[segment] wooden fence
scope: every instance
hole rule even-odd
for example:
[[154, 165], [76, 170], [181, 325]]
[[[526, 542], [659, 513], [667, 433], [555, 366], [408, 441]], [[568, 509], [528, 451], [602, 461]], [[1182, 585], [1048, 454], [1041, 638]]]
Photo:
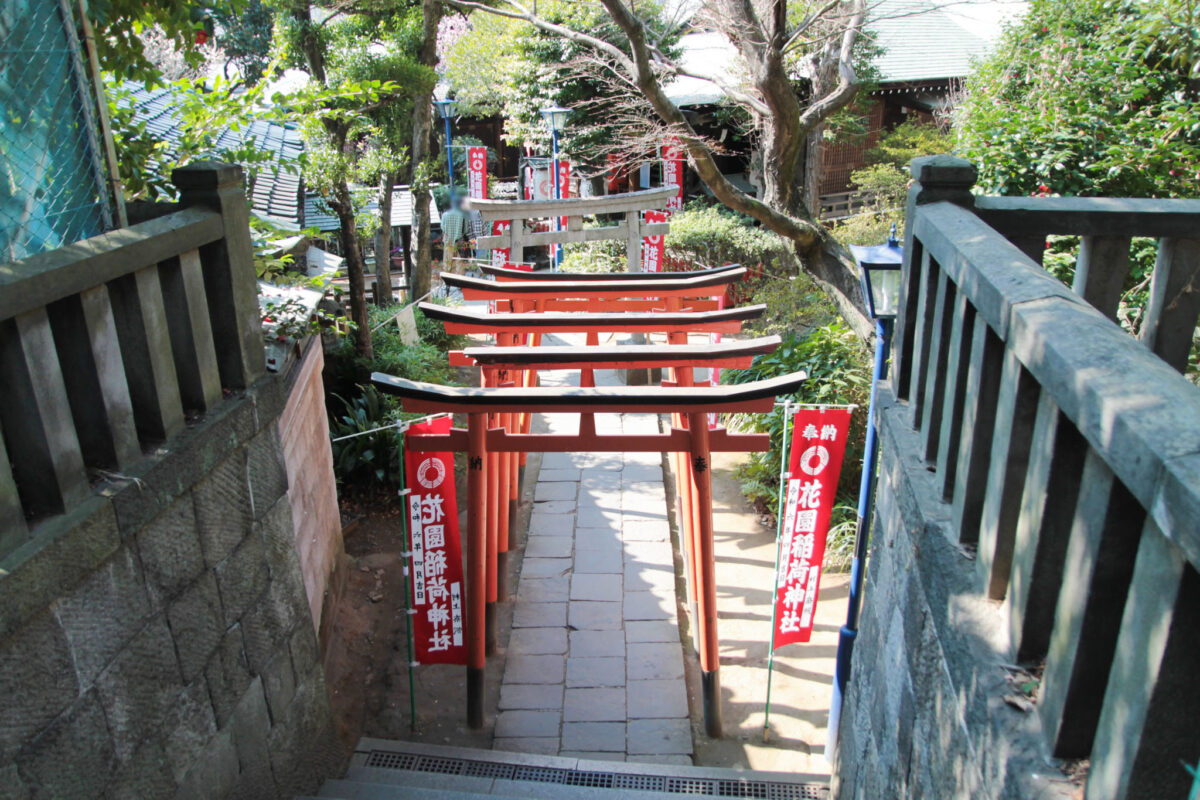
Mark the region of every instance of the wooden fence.
[[92, 484], [106, 474], [131, 472], [147, 453], [166, 444], [188, 424], [221, 404], [224, 392], [248, 387], [264, 370], [263, 344], [241, 167], [200, 163], [173, 173], [182, 200], [177, 210], [134, 225], [0, 267], [0, 443], [0, 557], [36, 535], [38, 522], [66, 513], [92, 493]]
[[[1182, 376], [1200, 308], [1200, 201], [1004, 198], [973, 198], [974, 167], [955, 158], [935, 157], [914, 162], [907, 223], [902, 310], [895, 334], [893, 383], [898, 399], [906, 401], [922, 447], [918, 455], [936, 475], [961, 545], [977, 548], [978, 590], [1000, 603], [1013, 660], [1045, 667], [1035, 706], [1049, 748], [1060, 758], [1090, 758], [1087, 798], [1183, 797], [1190, 778], [1180, 765], [1200, 757], [1200, 714], [1200, 487], [1200, 390]], [[1157, 265], [1141, 341], [1111, 321], [1126, 275], [1131, 236], [1159, 238]], [[1073, 292], [1038, 265], [1049, 232], [1084, 236]]]
[[[520, 261], [523, 247], [555, 244], [610, 240], [625, 241], [629, 272], [641, 272], [642, 237], [664, 235], [669, 232], [669, 223], [646, 223], [642, 217], [642, 211], [663, 208], [676, 191], [672, 186], [613, 195], [538, 201], [509, 201], [472, 199], [468, 201], [471, 207], [479, 211], [485, 222], [512, 221], [509, 230], [502, 234], [480, 237], [478, 247], [482, 249], [509, 249], [513, 261]], [[524, 230], [527, 220], [567, 218], [566, 229], [534, 232]], [[584, 216], [624, 216], [617, 224], [584, 229]]]

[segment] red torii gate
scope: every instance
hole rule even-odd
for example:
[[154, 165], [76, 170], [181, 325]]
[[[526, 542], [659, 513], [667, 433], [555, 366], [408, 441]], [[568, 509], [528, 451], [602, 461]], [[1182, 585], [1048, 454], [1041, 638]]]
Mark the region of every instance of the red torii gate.
[[[770, 447], [767, 434], [731, 434], [722, 428], [710, 429], [707, 420], [710, 413], [770, 412], [777, 395], [795, 392], [806, 376], [801, 373], [730, 387], [573, 387], [544, 388], [451, 388], [374, 373], [371, 380], [383, 391], [399, 396], [405, 411], [432, 413], [460, 413], [468, 415], [468, 429], [453, 429], [447, 434], [412, 435], [410, 445], [420, 451], [467, 451], [468, 457], [467, 596], [465, 627], [468, 654], [467, 677], [468, 725], [477, 728], [483, 726], [488, 542], [485, 519], [488, 452], [678, 452], [690, 455], [697, 492], [698, 523], [698, 629], [706, 730], [710, 736], [721, 736], [721, 723], [716, 598], [709, 464], [711, 452], [762, 451]], [[519, 411], [534, 413], [581, 413], [581, 417], [597, 413], [680, 413], [689, 418], [689, 429], [673, 428], [669, 433], [611, 436], [582, 428], [576, 435], [511, 433], [500, 427], [488, 428], [487, 414], [511, 414]]]
[[[628, 313], [495, 313], [479, 312], [427, 303], [418, 305], [429, 318], [442, 321], [448, 333], [491, 334], [500, 342], [509, 344], [530, 339], [536, 342], [546, 333], [581, 332], [588, 334], [588, 345], [596, 346], [600, 332], [664, 333], [674, 328], [686, 331], [733, 333], [740, 332], [742, 321], [759, 317], [766, 307], [762, 305], [712, 312], [683, 312], [672, 315], [648, 312]], [[506, 568], [510, 521], [514, 514], [518, 495], [517, 462], [525, 453], [507, 459], [494, 452], [491, 457], [495, 465], [485, 497], [485, 507], [493, 511], [487, 515], [487, 537], [494, 545], [488, 552], [488, 618], [486, 642], [490, 653], [495, 647], [495, 603], [507, 597]], [[529, 430], [531, 412], [521, 409], [505, 413], [497, 423], [509, 429]], [[509, 383], [508, 376], [499, 376], [500, 369], [484, 370], [481, 383], [486, 387]], [[691, 512], [692, 485], [680, 476], [681, 490], [686, 493], [685, 509], [689, 510], [688, 519], [695, 520]], [[594, 386], [593, 368], [581, 368], [581, 387]], [[530, 386], [537, 372], [530, 369], [519, 371], [521, 386]], [[501, 493], [507, 494], [508, 503], [499, 504]], [[693, 523], [689, 523], [688, 531], [694, 539]], [[670, 298], [671, 302], [682, 303], [681, 298]], [[452, 363], [462, 366], [466, 363], [453, 359]], [[689, 580], [689, 588], [697, 582]]]

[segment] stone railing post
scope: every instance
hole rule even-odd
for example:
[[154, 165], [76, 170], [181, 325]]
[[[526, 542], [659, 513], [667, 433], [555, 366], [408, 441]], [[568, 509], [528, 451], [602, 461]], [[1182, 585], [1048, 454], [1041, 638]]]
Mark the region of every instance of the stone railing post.
[[910, 165], [912, 179], [906, 201], [906, 223], [904, 237], [904, 263], [902, 272], [900, 306], [893, 337], [892, 372], [897, 398], [910, 399], [914, 338], [917, 331], [917, 312], [921, 293], [924, 258], [918, 243], [915, 248], [913, 232], [919, 205], [940, 202], [951, 202], [967, 208], [974, 208], [974, 197], [971, 191], [977, 177], [977, 168], [967, 160], [948, 155], [935, 155], [915, 158]]
[[266, 370], [257, 293], [257, 283], [249, 226], [249, 210], [244, 187], [244, 175], [241, 166], [212, 162], [197, 162], [173, 171], [172, 179], [180, 193], [181, 206], [206, 206], [220, 213], [224, 224], [224, 234], [221, 239], [201, 248], [201, 258], [221, 381], [224, 387], [233, 389], [246, 388]]

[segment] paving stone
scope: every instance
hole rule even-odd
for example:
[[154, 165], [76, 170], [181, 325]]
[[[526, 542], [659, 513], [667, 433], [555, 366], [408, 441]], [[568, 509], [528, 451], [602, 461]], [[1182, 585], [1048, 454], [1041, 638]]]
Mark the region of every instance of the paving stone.
[[622, 516], [618, 509], [587, 508], [579, 508], [577, 516], [577, 523], [580, 527], [619, 528]]
[[546, 453], [542, 455], [541, 470], [572, 469], [577, 469], [575, 454], [569, 453]]
[[549, 738], [544, 737], [536, 738], [495, 738], [492, 749], [510, 752], [526, 753], [548, 755], [557, 755], [559, 751], [559, 737]]
[[573, 601], [569, 604], [568, 615], [568, 624], [572, 630], [614, 630], [622, 628], [622, 604], [617, 602]]
[[559, 711], [511, 710], [498, 713], [495, 728], [495, 736], [507, 738], [533, 738], [554, 737], [558, 735], [561, 716]]
[[589, 574], [585, 573], [573, 575], [571, 581], [571, 589], [570, 600], [575, 601], [599, 601], [620, 602], [622, 598], [622, 579], [620, 574]]
[[637, 516], [623, 515], [621, 529], [623, 539], [628, 542], [647, 541], [670, 541], [670, 528], [666, 519], [653, 519], [646, 516]]
[[544, 628], [522, 627], [512, 629], [507, 649], [507, 653], [511, 655], [528, 655], [563, 654], [567, 652], [567, 630], [562, 627], [548, 627]]
[[619, 489], [621, 484], [621, 473], [608, 469], [590, 468], [582, 471], [580, 479], [581, 489], [598, 488]]
[[583, 573], [598, 574], [607, 574], [620, 575], [624, 570], [622, 553], [614, 550], [591, 550], [576, 553], [574, 561], [574, 573], [579, 574]]
[[626, 761], [633, 763], [690, 766], [694, 766], [694, 762], [692, 756], [680, 755], [627, 755]]
[[619, 531], [613, 528], [584, 528], [576, 527], [574, 534], [576, 554], [583, 551], [590, 552], [599, 551], [617, 553], [623, 553], [623, 545]]
[[512, 626], [516, 628], [549, 628], [565, 626], [567, 621], [567, 603], [557, 602], [530, 602], [522, 600], [515, 604]]
[[572, 751], [564, 750], [557, 754], [561, 757], [597, 761], [620, 762], [625, 762], [625, 753], [589, 751]]
[[628, 456], [634, 454], [627, 454], [626, 466], [622, 474], [622, 483], [626, 485], [645, 482], [662, 484], [664, 480], [664, 473], [660, 461], [655, 464], [633, 464], [628, 462]]
[[[662, 466], [662, 454], [653, 452], [626, 452], [623, 456], [623, 461], [627, 469], [631, 467], [659, 467], [659, 475], [657, 480], [662, 481], [663, 475], [661, 468]], [[649, 433], [658, 432], [657, 425], [653, 429], [641, 430], [627, 430], [626, 432], [632, 434], [644, 432]]]
[[679, 643], [632, 643], [627, 645], [627, 667], [629, 680], [659, 680], [682, 679], [684, 674], [682, 652]]
[[534, 499], [536, 504], [547, 501], [575, 500], [579, 490], [579, 484], [573, 481], [547, 482], [540, 478], [536, 485]]
[[561, 710], [563, 705], [563, 687], [559, 685], [540, 685], [503, 683], [501, 687], [499, 709], [504, 710], [520, 709], [543, 710]]
[[[548, 535], [562, 535], [574, 529], [575, 517], [573, 513], [551, 513], [541, 508], [546, 504], [541, 504], [531, 513], [528, 530], [530, 537]], [[572, 505], [569, 511], [574, 510]]]
[[526, 547], [525, 558], [568, 558], [572, 556], [574, 537], [568, 533], [567, 535], [541, 536], [530, 538]]
[[690, 721], [686, 719], [638, 719], [628, 721], [628, 751], [629, 755], [688, 755], [693, 753]]
[[[643, 680], [635, 679], [631, 672], [627, 684], [628, 719], [674, 718], [688, 718], [689, 712], [685, 684], [681, 679]], [[676, 642], [673, 646], [678, 650], [680, 645]]]
[[576, 508], [576, 503], [574, 499], [568, 500], [548, 500], [535, 503], [533, 511], [534, 515], [554, 515], [573, 514]]
[[586, 721], [613, 721], [624, 722], [626, 718], [626, 697], [624, 688], [567, 688], [563, 705], [563, 722]]
[[624, 620], [675, 620], [675, 607], [674, 596], [668, 598], [651, 591], [626, 591], [624, 599]]
[[674, 591], [676, 577], [673, 568], [640, 564], [631, 565], [627, 564], [624, 573], [624, 587], [627, 592], [651, 592], [666, 593]]
[[624, 557], [627, 565], [641, 565], [673, 569], [673, 549], [670, 542], [644, 541], [629, 541], [624, 543]]
[[567, 657], [566, 686], [570, 688], [603, 687], [620, 687], [626, 684], [626, 670], [625, 659], [616, 657], [581, 658]]
[[624, 657], [626, 644], [624, 631], [617, 629], [615, 630], [585, 630], [571, 631], [569, 639], [569, 652], [572, 657]]
[[518, 589], [518, 605], [530, 603], [555, 602], [564, 602], [568, 599], [569, 589], [569, 576], [561, 576], [549, 578], [528, 578], [522, 575]]
[[570, 571], [572, 562], [571, 558], [542, 558], [535, 557], [524, 559], [522, 566], [522, 575], [527, 577], [536, 578], [556, 577], [561, 575], [565, 575]]
[[510, 684], [559, 684], [563, 682], [566, 658], [559, 655], [514, 655], [507, 658], [503, 683]]
[[621, 514], [621, 501], [619, 492], [597, 492], [584, 489], [576, 500], [578, 511], [600, 511]]
[[547, 482], [573, 481], [580, 482], [582, 470], [574, 468], [566, 469], [548, 469], [544, 467], [538, 472], [538, 483]]
[[628, 621], [625, 625], [625, 633], [626, 641], [630, 643], [641, 642], [680, 642], [678, 625], [670, 621]]
[[622, 722], [564, 722], [562, 728], [562, 746], [564, 750], [572, 750], [594, 752], [624, 752], [626, 747], [626, 724]]

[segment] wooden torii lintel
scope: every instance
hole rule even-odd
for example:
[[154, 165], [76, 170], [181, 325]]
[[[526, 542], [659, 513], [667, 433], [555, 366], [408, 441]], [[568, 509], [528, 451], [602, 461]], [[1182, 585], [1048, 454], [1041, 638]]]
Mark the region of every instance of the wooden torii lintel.
[[[741, 436], [708, 429], [709, 413], [770, 411], [777, 395], [796, 392], [806, 377], [803, 372], [735, 386], [709, 387], [599, 387], [475, 388], [447, 387], [373, 373], [372, 380], [383, 392], [399, 396], [405, 411], [466, 413], [469, 427], [449, 434], [414, 437], [414, 445], [426, 449], [466, 450], [468, 457], [467, 600], [466, 616], [468, 725], [479, 728], [484, 722], [484, 671], [487, 648], [487, 591], [488, 569], [487, 522], [478, 512], [487, 508], [488, 453], [495, 447], [511, 452], [540, 449], [629, 451], [635, 447], [661, 447], [660, 452], [686, 449], [692, 466], [697, 500], [697, 597], [701, 671], [706, 731], [713, 737], [721, 736], [721, 719], [710, 459], [713, 450], [742, 446], [754, 450], [770, 446], [766, 436]], [[598, 412], [625, 413], [673, 413], [687, 415], [689, 427], [654, 436], [596, 436], [592, 430], [581, 435], [513, 434], [487, 426], [488, 413], [510, 413], [516, 410], [553, 413], [578, 412], [583, 420]]]
[[591, 272], [587, 273], [555, 272], [546, 270], [528, 271], [483, 264], [479, 267], [483, 273], [494, 276], [501, 281], [586, 281], [592, 282], [654, 280], [682, 280], [739, 269], [741, 265], [731, 264], [684, 272]]
[[480, 333], [495, 334], [550, 333], [580, 332], [585, 333], [660, 333], [664, 332], [735, 333], [740, 331], [743, 322], [759, 318], [767, 310], [764, 304], [714, 311], [651, 313], [569, 313], [549, 312], [487, 313], [423, 302], [417, 306], [428, 318], [442, 322], [448, 333], [463, 334]]
[[556, 280], [544, 281], [502, 282], [444, 272], [440, 273], [442, 280], [448, 286], [460, 289], [465, 300], [555, 300], [567, 298], [604, 299], [619, 299], [679, 297], [705, 297], [724, 293], [726, 286], [742, 279], [748, 273], [743, 267], [680, 279], [588, 281], [568, 281]]

